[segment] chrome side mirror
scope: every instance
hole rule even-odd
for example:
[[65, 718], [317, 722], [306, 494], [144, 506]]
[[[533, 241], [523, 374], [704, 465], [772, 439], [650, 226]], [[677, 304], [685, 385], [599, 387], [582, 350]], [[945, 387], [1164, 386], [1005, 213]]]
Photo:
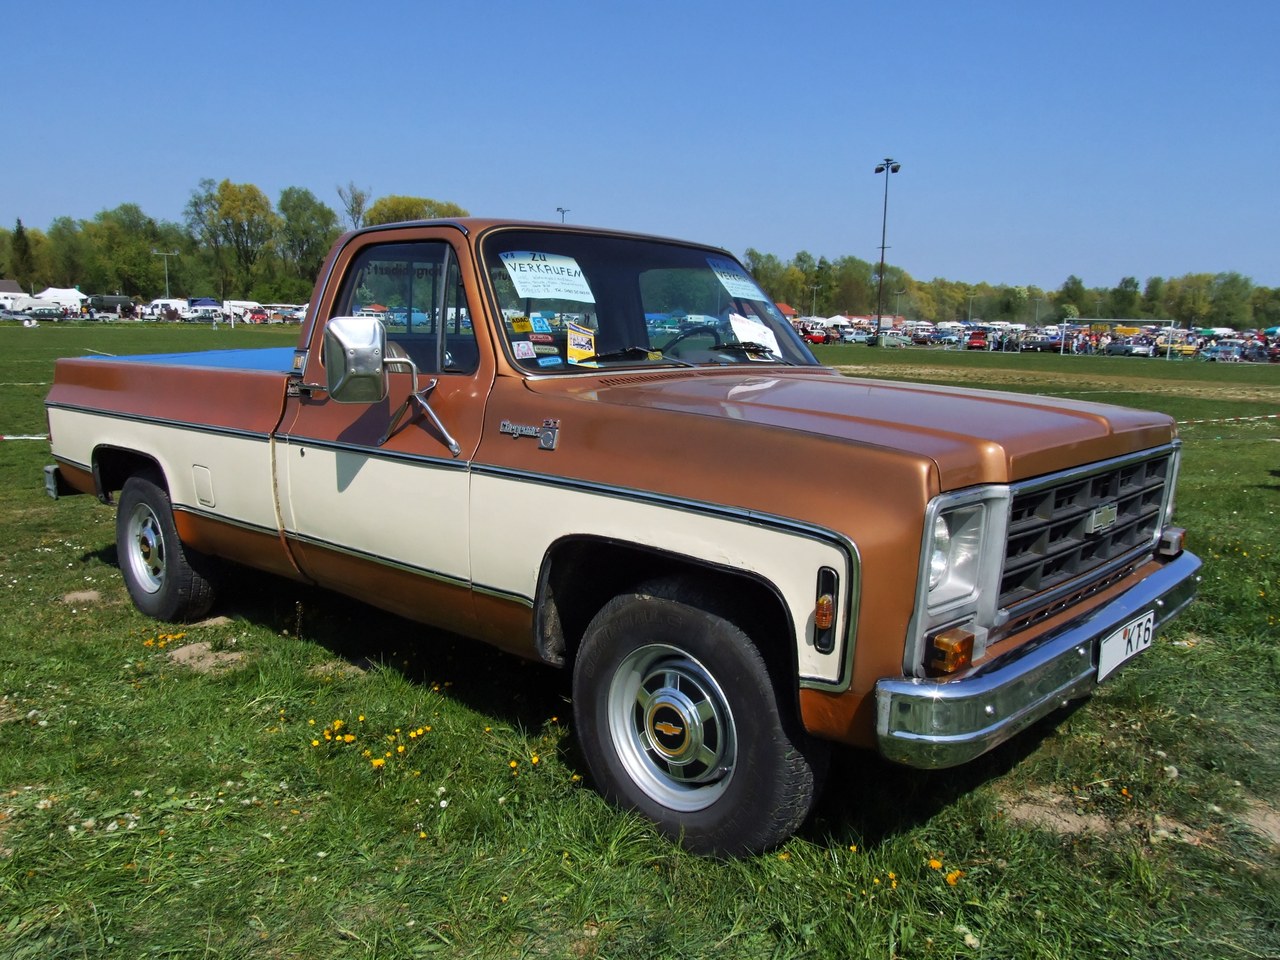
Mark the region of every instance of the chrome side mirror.
[[327, 390], [332, 399], [341, 403], [370, 403], [379, 402], [386, 398], [388, 388], [384, 368], [387, 346], [386, 330], [379, 318], [367, 316], [345, 316], [332, 318], [327, 324], [324, 337]]

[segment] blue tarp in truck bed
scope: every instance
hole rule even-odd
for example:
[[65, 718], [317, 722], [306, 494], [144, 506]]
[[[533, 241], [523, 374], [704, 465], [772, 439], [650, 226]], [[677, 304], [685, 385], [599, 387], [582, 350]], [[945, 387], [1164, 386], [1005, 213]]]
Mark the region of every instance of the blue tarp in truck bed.
[[295, 349], [291, 347], [275, 347], [271, 348], [235, 349], [163, 354], [131, 355], [85, 359], [97, 359], [177, 366], [274, 372], [285, 374], [293, 372]]

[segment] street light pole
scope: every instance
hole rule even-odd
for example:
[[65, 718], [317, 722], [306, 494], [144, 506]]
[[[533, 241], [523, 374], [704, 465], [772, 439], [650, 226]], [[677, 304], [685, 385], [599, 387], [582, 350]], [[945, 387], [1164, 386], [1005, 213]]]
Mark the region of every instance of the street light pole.
[[901, 165], [890, 157], [886, 157], [883, 162], [875, 166], [874, 173], [878, 175], [882, 173], [885, 175], [882, 221], [882, 241], [880, 247], [880, 257], [878, 277], [877, 312], [877, 334], [882, 324], [883, 296], [883, 285], [885, 262], [887, 220], [887, 202], [889, 179], [889, 175], [899, 172]]
[[165, 281], [165, 298], [170, 300], [170, 295], [169, 278], [167, 262], [169, 257], [174, 257], [178, 256], [178, 251], [167, 252], [163, 252], [154, 249], [150, 252], [154, 255], [160, 256], [164, 259]]
[[561, 207], [557, 207], [557, 212], [560, 212], [562, 224], [565, 222], [565, 215], [569, 212], [568, 208]]
[[972, 322], [972, 304], [977, 294], [973, 294], [968, 296], [968, 322], [971, 326]]

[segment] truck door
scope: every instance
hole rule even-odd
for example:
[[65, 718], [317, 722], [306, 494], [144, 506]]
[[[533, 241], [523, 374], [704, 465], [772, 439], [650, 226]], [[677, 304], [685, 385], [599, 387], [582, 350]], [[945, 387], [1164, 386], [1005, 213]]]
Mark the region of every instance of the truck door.
[[359, 235], [332, 263], [335, 278], [318, 305], [304, 366], [303, 385], [324, 384], [323, 327], [333, 317], [375, 313], [387, 328], [389, 356], [407, 356], [417, 366], [419, 387], [436, 382], [428, 400], [445, 431], [459, 445], [456, 457], [431, 420], [411, 410], [387, 436], [398, 410], [412, 391], [413, 374], [395, 364], [388, 368], [389, 393], [384, 401], [366, 404], [337, 403], [321, 388], [303, 386], [302, 395], [290, 400], [277, 437], [275, 455], [281, 527], [301, 570], [317, 582], [402, 614], [465, 632], [471, 616], [469, 537], [469, 466], [480, 439], [484, 405], [493, 375], [492, 350], [482, 349], [476, 327], [474, 271], [450, 240], [449, 232], [418, 229]]

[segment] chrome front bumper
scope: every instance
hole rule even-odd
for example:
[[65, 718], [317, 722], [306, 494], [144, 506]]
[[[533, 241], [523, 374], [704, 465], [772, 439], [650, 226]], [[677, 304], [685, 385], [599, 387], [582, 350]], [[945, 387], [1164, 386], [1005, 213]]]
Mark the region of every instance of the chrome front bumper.
[[893, 761], [920, 768], [942, 768], [960, 765], [986, 752], [1073, 699], [1087, 696], [1097, 684], [1098, 647], [1103, 639], [1148, 610], [1154, 610], [1157, 630], [1195, 598], [1201, 561], [1194, 555], [1185, 551], [1151, 575], [1080, 620], [1068, 624], [1004, 656], [946, 680], [882, 679], [876, 684], [878, 745], [882, 754]]

